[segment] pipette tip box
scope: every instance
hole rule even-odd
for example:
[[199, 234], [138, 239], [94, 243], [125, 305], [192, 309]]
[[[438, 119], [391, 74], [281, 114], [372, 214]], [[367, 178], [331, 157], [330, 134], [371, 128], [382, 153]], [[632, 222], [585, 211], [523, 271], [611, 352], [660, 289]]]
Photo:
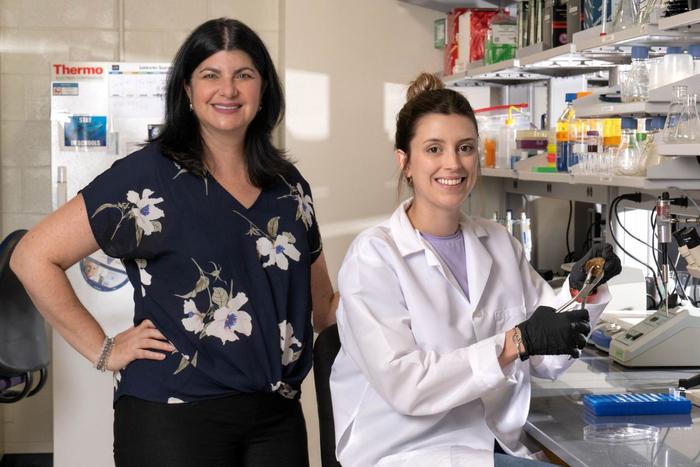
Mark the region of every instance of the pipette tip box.
[[612, 394], [584, 395], [583, 400], [584, 408], [597, 416], [634, 415], [679, 414], [690, 413], [692, 405], [689, 400], [683, 397], [675, 397], [671, 394], [659, 393], [626, 393], [624, 394]]

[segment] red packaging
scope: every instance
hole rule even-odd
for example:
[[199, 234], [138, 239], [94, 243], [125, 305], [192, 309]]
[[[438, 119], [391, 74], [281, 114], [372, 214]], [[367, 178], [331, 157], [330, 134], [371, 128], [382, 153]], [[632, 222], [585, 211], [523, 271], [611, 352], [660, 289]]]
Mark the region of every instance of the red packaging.
[[491, 19], [498, 13], [498, 9], [456, 8], [447, 15], [447, 29], [446, 46], [444, 50], [444, 64], [443, 71], [446, 76], [463, 71], [466, 63], [484, 59], [485, 43]]

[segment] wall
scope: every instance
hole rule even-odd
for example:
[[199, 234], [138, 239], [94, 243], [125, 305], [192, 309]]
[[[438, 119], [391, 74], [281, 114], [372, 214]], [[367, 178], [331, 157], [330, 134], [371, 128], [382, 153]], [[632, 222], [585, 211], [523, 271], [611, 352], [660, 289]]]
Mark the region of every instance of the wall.
[[[438, 12], [393, 1], [357, 0], [353, 1], [296, 0], [287, 4], [285, 19], [285, 59], [286, 89], [289, 109], [286, 122], [286, 145], [312, 186], [330, 271], [336, 271], [351, 240], [359, 229], [392, 212], [396, 204], [396, 171], [393, 150], [394, 119], [405, 98], [405, 85], [420, 72], [440, 69], [441, 52], [433, 49], [432, 21], [441, 16]], [[313, 118], [301, 118], [310, 111], [314, 112]]]
[[[79, 60], [170, 61], [179, 45], [193, 27], [209, 18], [231, 16], [243, 20], [259, 33], [267, 45], [274, 60], [279, 60], [280, 25], [279, 6], [280, 0], [0, 0], [0, 230], [3, 237], [15, 229], [31, 227], [51, 210], [49, 101], [50, 63], [60, 61]], [[32, 399], [0, 408], [0, 438], [0, 453], [52, 452], [52, 389], [50, 380], [48, 386]]]

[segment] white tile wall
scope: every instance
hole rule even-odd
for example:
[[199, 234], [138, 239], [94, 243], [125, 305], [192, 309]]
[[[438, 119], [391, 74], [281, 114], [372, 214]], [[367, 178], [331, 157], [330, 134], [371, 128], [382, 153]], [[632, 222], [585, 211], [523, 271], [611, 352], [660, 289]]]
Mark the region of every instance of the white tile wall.
[[17, 121], [2, 120], [0, 124], [0, 161], [2, 166], [19, 167], [33, 167], [50, 165], [50, 123], [46, 121], [17, 120]]
[[139, 0], [123, 0], [125, 13], [124, 23], [127, 30], [163, 30], [167, 31], [175, 29], [192, 29], [207, 19], [207, 2], [202, 0], [151, 0], [147, 1]]
[[2, 0], [0, 3], [0, 28], [9, 27], [15, 27], [20, 21], [23, 0]]
[[118, 54], [118, 35], [116, 31], [82, 30], [69, 29], [63, 30], [36, 30], [22, 27], [21, 29], [3, 29], [2, 52], [0, 56], [0, 73], [37, 74], [47, 75], [50, 71], [50, 63], [68, 60], [114, 60]]
[[209, 17], [213, 18], [220, 17], [229, 17], [237, 19], [252, 27], [259, 33], [262, 31], [277, 31], [279, 28], [279, 0], [259, 0], [255, 1], [243, 0], [209, 0]]
[[51, 192], [52, 184], [51, 186], [50, 166], [45, 167], [29, 168], [23, 169], [22, 176], [23, 183], [22, 198], [22, 211], [31, 214], [45, 214], [51, 211], [51, 206], [52, 196]]
[[24, 75], [19, 75], [3, 74], [0, 78], [0, 95], [3, 99], [0, 99], [0, 115], [3, 119], [12, 120], [21, 120], [25, 119], [24, 81]]
[[177, 51], [180, 45], [189, 34], [190, 29], [180, 29], [182, 30], [162, 31], [125, 31], [125, 51], [124, 61], [162, 61], [169, 62]]
[[[77, 2], [73, 0], [24, 0], [16, 3], [21, 5], [18, 14], [22, 27], [42, 29], [65, 29], [69, 28], [84, 29], [111, 29], [115, 27], [114, 0], [93, 0], [89, 2]], [[17, 4], [10, 9], [15, 11]]]
[[3, 167], [0, 176], [0, 183], [2, 187], [1, 208], [0, 208], [3, 212], [22, 213], [22, 200], [23, 188], [22, 169], [13, 167]]

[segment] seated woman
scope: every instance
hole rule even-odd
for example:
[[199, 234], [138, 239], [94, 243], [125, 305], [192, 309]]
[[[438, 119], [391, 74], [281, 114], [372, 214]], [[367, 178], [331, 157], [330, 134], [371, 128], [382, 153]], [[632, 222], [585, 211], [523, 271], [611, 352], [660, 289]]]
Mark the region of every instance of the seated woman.
[[605, 285], [591, 296], [586, 309], [556, 314], [554, 308], [571, 299], [571, 293], [583, 286], [586, 259], [602, 256], [605, 260], [603, 282], [620, 272], [620, 262], [609, 245], [597, 245], [577, 264], [558, 296], [527, 262], [521, 244], [496, 223], [462, 214], [459, 209], [475, 185], [478, 170], [477, 123], [471, 106], [461, 94], [447, 89], [432, 75], [423, 74], [409, 87], [408, 100], [397, 117], [396, 158], [414, 196], [400, 205], [389, 220], [360, 234], [350, 247], [339, 274], [340, 303], [337, 318], [342, 347], [332, 369], [331, 383], [338, 457], [343, 466], [472, 466], [541, 465], [519, 440], [529, 411], [531, 375], [556, 379], [578, 357], [590, 330], [610, 298]]

